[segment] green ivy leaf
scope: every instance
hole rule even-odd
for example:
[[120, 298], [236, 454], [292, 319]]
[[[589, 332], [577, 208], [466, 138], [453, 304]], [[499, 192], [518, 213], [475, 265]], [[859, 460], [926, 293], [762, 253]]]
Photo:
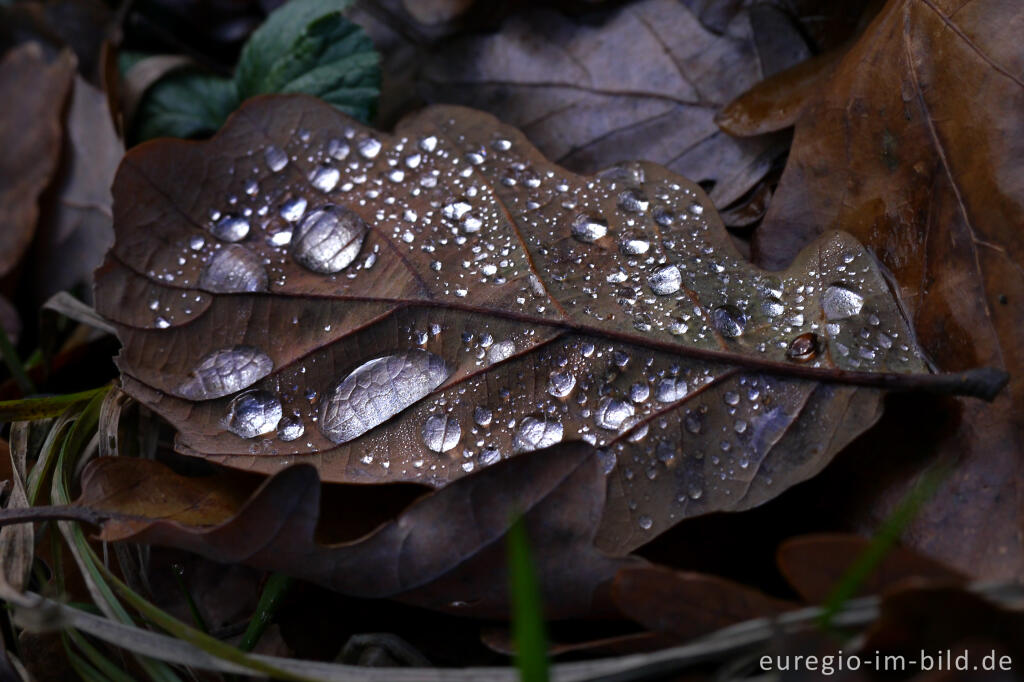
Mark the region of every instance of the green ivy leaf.
[[210, 135], [218, 129], [230, 113], [246, 98], [266, 93], [304, 93], [320, 97], [347, 114], [367, 123], [374, 115], [380, 88], [379, 57], [371, 40], [360, 27], [342, 16], [340, 12], [351, 4], [351, 0], [291, 0], [270, 15], [264, 24], [254, 32], [243, 48], [234, 78], [230, 80], [191, 70], [176, 71], [161, 79], [148, 90], [137, 112], [134, 130], [136, 142], [160, 136], [195, 137]]
[[141, 141], [157, 137], [168, 137], [190, 138], [210, 135], [217, 131], [229, 115], [240, 102], [234, 83], [230, 80], [191, 70], [174, 71], [149, 88], [141, 103], [135, 117], [135, 140]]

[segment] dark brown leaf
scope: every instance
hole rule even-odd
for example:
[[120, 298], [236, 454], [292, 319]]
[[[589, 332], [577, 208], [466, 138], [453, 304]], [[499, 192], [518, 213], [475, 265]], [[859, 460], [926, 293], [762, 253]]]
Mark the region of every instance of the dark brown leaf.
[[[794, 589], [810, 604], [824, 604], [835, 588], [857, 560], [870, 546], [871, 540], [856, 535], [834, 534], [815, 534], [796, 537], [782, 544], [777, 557], [780, 569]], [[902, 583], [917, 580], [959, 586], [966, 582], [965, 577], [957, 571], [908, 549], [897, 547], [889, 551], [879, 565], [861, 584], [856, 594], [860, 596], [880, 594]]]
[[834, 453], [878, 417], [880, 392], [847, 384], [992, 392], [973, 378], [929, 376], [874, 260], [855, 242], [838, 232], [809, 247], [785, 273], [767, 274], [742, 261], [701, 189], [653, 164], [621, 164], [592, 179], [571, 174], [544, 159], [519, 132], [485, 114], [457, 108], [431, 108], [405, 123], [393, 136], [381, 136], [310, 97], [253, 99], [210, 143], [162, 142], [141, 146], [127, 156], [115, 184], [116, 245], [97, 277], [97, 309], [116, 323], [125, 348], [119, 359], [126, 390], [179, 428], [179, 449], [240, 468], [273, 473], [299, 458], [316, 465], [325, 480], [341, 482], [414, 482], [438, 487], [511, 455], [577, 439], [595, 446], [610, 478], [609, 503], [598, 545], [613, 553], [629, 551], [688, 515], [753, 507], [822, 469]]
[[[515, 514], [521, 513], [529, 537], [548, 617], [555, 618], [584, 615], [604, 609], [594, 592], [620, 568], [640, 560], [608, 558], [592, 546], [604, 501], [604, 477], [592, 450], [582, 444], [567, 444], [503, 462], [418, 500], [394, 521], [355, 541], [327, 546], [313, 540], [320, 513], [320, 484], [314, 467], [294, 465], [271, 478], [228, 519], [216, 514], [199, 526], [187, 526], [166, 516], [167, 505], [148, 506], [146, 495], [108, 495], [107, 489], [123, 490], [122, 476], [135, 480], [131, 469], [141, 461], [102, 457], [89, 465], [83, 477], [83, 494], [77, 504], [102, 512], [122, 515], [104, 523], [104, 540], [126, 540], [180, 547], [220, 562], [241, 563], [285, 572], [364, 599], [388, 597], [438, 610], [485, 617], [504, 617], [508, 605], [504, 536]], [[160, 464], [147, 465], [150, 487], [173, 490], [181, 479]], [[199, 479], [189, 485], [199, 487], [208, 479]]]
[[[1021, 12], [1015, 2], [916, 2], [892, 0], [838, 65], [825, 88], [799, 119], [790, 160], [754, 244], [759, 263], [779, 268], [820, 233], [832, 229], [846, 229], [872, 248], [894, 277], [923, 347], [939, 367], [947, 371], [977, 364], [1001, 365], [1013, 376], [1008, 391], [991, 406], [953, 399], [938, 407], [945, 416], [936, 420], [936, 405], [930, 404], [912, 421], [884, 422], [871, 447], [890, 442], [907, 467], [893, 468], [891, 455], [883, 459], [889, 477], [866, 465], [864, 489], [875, 491], [857, 525], [869, 530], [903, 497], [917, 469], [938, 457], [960, 458], [959, 466], [907, 532], [906, 543], [979, 578], [996, 579], [1024, 575], [1024, 548], [1020, 535], [1024, 400], [1024, 346], [1019, 341], [1024, 322], [1024, 174], [1020, 111], [1024, 110], [1024, 60], [1019, 46]], [[939, 445], [901, 434], [946, 429]], [[864, 449], [855, 456], [871, 459], [873, 453]]]
[[686, 7], [673, 0], [643, 0], [627, 6], [571, 18], [551, 9], [536, 9], [508, 17], [498, 32], [449, 41], [425, 57], [419, 92], [425, 101], [459, 104], [487, 110], [520, 129], [548, 157], [572, 171], [591, 172], [620, 161], [639, 158], [659, 163], [711, 189], [711, 200], [717, 207], [726, 207], [756, 184], [785, 149], [785, 138], [736, 139], [719, 131], [713, 117], [720, 107], [765, 76], [749, 23], [736, 22], [735, 31], [718, 35], [706, 29]]
[[617, 574], [612, 589], [613, 598], [618, 608], [627, 616], [655, 632], [668, 634], [683, 642], [736, 623], [756, 618], [773, 616], [798, 607], [798, 604], [771, 597], [753, 588], [719, 577], [699, 573], [674, 571], [664, 567], [648, 566], [624, 569]]
[[44, 59], [42, 49], [34, 43], [28, 43], [8, 52], [0, 63], [0, 99], [8, 104], [0, 108], [0, 146], [4, 151], [0, 159], [0, 274], [7, 274], [18, 263], [32, 241], [39, 214], [38, 199], [57, 169], [62, 139], [61, 112], [74, 75], [75, 59], [71, 52], [62, 52], [51, 64]]

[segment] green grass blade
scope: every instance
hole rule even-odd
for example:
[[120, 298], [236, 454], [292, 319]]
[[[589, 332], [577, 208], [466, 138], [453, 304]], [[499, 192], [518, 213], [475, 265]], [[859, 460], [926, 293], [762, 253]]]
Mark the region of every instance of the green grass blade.
[[521, 518], [516, 519], [509, 530], [507, 539], [513, 634], [516, 648], [516, 662], [522, 682], [547, 682], [549, 678], [547, 644], [540, 592], [533, 563], [530, 554], [526, 531]]
[[950, 465], [940, 465], [927, 470], [898, 504], [896, 508], [883, 523], [865, 550], [849, 568], [834, 588], [824, 605], [824, 611], [820, 618], [821, 626], [827, 629], [831, 627], [834, 617], [855, 594], [863, 583], [879, 565], [897, 542], [904, 530], [917, 515], [921, 508], [934, 494], [938, 487], [951, 471]]
[[252, 651], [274, 616], [283, 598], [292, 584], [292, 579], [280, 573], [272, 573], [269, 577], [260, 596], [255, 612], [246, 629], [238, 648], [243, 651]]
[[70, 408], [85, 402], [100, 394], [104, 394], [109, 390], [109, 386], [102, 387], [81, 392], [61, 395], [5, 401], [0, 401], [0, 423], [16, 421], [33, 421], [46, 418], [59, 416]]

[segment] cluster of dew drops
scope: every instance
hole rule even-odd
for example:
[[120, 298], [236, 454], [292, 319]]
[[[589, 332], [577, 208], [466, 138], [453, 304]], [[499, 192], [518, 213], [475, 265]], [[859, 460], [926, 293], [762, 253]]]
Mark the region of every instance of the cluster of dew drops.
[[[459, 152], [436, 135], [398, 139], [388, 148], [378, 139], [350, 129], [320, 145], [310, 144], [310, 132], [297, 130], [293, 155], [271, 144], [248, 155], [253, 178], [242, 179], [241, 190], [208, 215], [207, 235], [190, 235], [175, 270], [149, 273], [154, 278], [217, 293], [258, 292], [286, 288], [291, 261], [342, 286], [375, 267], [381, 246], [364, 247], [371, 229], [385, 237], [393, 247], [426, 253], [435, 293], [455, 300], [468, 297], [473, 286], [517, 287], [512, 300], [540, 315], [551, 314], [552, 293], [530, 267], [527, 249], [538, 259], [538, 271], [553, 285], [572, 285], [568, 296], [553, 295], [567, 311], [609, 322], [617, 308], [635, 331], [668, 335], [687, 345], [717, 349], [723, 343], [788, 361], [820, 363], [826, 347], [848, 367], [870, 369], [892, 350], [904, 364], [913, 354], [896, 329], [882, 330], [879, 316], [865, 309], [865, 295], [859, 290], [870, 267], [863, 255], [844, 254], [828, 285], [812, 270], [807, 278], [780, 277], [753, 269], [734, 253], [719, 246], [694, 192], [669, 180], [646, 184], [642, 167], [625, 166], [574, 187], [552, 170], [537, 170], [518, 156], [511, 140], [495, 137], [490, 145]], [[481, 393], [482, 379], [462, 383], [454, 396], [435, 394], [452, 375], [454, 358], [443, 358], [425, 348], [446, 330], [436, 323], [410, 330], [410, 347], [362, 363], [323, 392], [308, 390], [309, 414], [286, 414], [277, 392], [251, 386], [273, 373], [273, 360], [251, 345], [223, 348], [203, 356], [176, 392], [193, 401], [234, 395], [224, 417], [224, 428], [244, 440], [272, 435], [285, 444], [303, 438], [311, 421], [330, 443], [350, 442], [431, 395], [436, 395], [419, 428], [419, 439], [428, 453], [451, 453], [472, 439], [455, 465], [467, 473], [511, 455], [578, 438], [599, 447], [607, 474], [617, 465], [612, 443], [645, 441], [655, 413], [714, 380], [715, 368], [694, 363], [687, 368], [646, 358], [645, 379], [617, 392], [587, 368], [598, 357], [623, 370], [636, 352], [625, 346], [580, 340], [545, 354], [550, 372], [542, 399], [502, 389], [500, 411], [481, 403], [472, 408], [472, 424], [463, 425], [454, 411], [464, 395]], [[541, 340], [528, 328], [517, 338], [496, 338], [486, 329], [460, 331], [464, 348], [480, 367], [505, 363]], [[261, 192], [259, 177], [295, 170], [302, 154], [301, 189], [270, 198]], [[175, 310], [154, 299], [155, 327], [172, 326]], [[650, 460], [670, 464], [678, 448], [663, 439]], [[445, 457], [433, 464], [413, 454], [407, 463], [415, 469], [448, 467]], [[506, 429], [511, 446], [505, 453], [488, 434]], [[184, 267], [190, 258], [199, 262], [197, 281], [190, 283]], [[506, 210], [525, 227], [514, 234], [503, 221]], [[700, 409], [686, 412], [686, 425], [694, 434]], [[688, 485], [690, 499], [701, 497], [700, 483]], [[367, 446], [361, 460], [370, 465], [376, 454]], [[735, 430], [741, 434], [747, 422], [737, 418]], [[852, 319], [857, 331], [840, 327]], [[373, 228], [362, 219], [372, 214]]]

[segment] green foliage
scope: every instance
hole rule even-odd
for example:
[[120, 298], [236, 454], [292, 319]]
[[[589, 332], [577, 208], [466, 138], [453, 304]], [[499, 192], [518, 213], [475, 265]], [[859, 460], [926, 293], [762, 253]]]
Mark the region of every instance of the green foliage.
[[[162, 136], [190, 138], [211, 135], [243, 100], [259, 94], [280, 93], [303, 93], [317, 96], [357, 119], [367, 122], [374, 115], [380, 88], [379, 56], [371, 40], [360, 27], [340, 14], [352, 0], [292, 0], [271, 14], [263, 25], [252, 34], [243, 49], [233, 79], [226, 79], [193, 69], [180, 69], [164, 77], [148, 89], [135, 116], [134, 135], [136, 142]], [[122, 59], [123, 68], [131, 63]]]

